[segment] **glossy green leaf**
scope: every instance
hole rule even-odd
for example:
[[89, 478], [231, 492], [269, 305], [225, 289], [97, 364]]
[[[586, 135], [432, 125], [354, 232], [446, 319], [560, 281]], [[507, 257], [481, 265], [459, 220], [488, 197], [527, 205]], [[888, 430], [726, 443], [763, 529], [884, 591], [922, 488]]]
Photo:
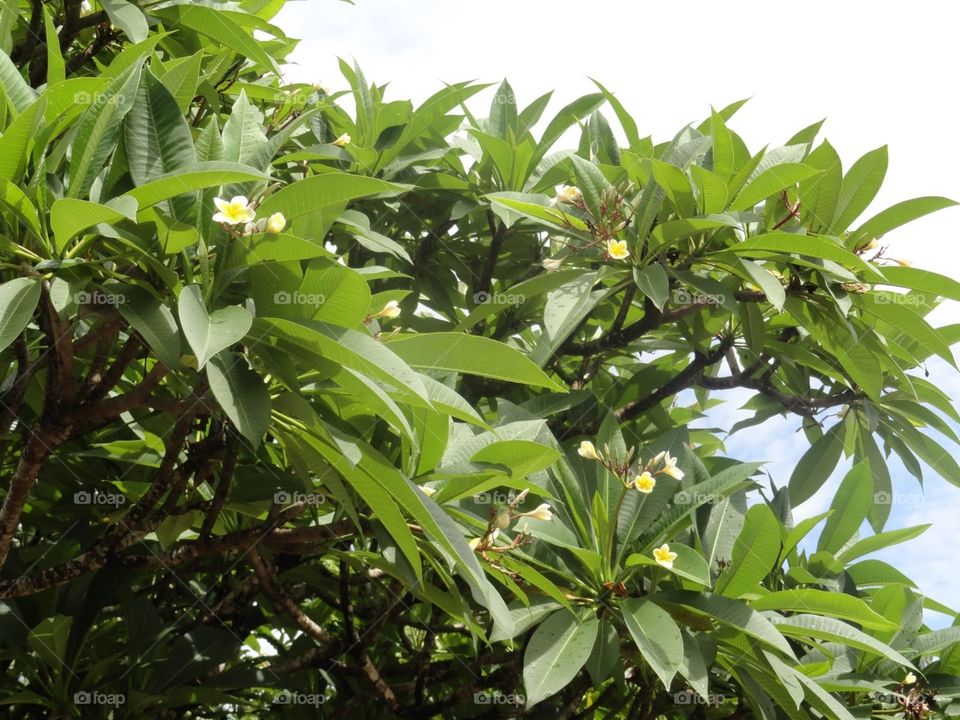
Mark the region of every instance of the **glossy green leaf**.
[[198, 369], [202, 369], [212, 357], [243, 339], [251, 328], [252, 316], [244, 307], [231, 306], [208, 312], [199, 286], [191, 285], [183, 288], [177, 303], [179, 319], [184, 336], [196, 356]]

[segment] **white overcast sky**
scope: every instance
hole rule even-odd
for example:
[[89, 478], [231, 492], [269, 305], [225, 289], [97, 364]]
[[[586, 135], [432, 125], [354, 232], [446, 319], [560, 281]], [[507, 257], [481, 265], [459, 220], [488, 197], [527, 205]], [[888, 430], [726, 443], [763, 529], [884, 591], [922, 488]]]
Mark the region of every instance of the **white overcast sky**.
[[[801, 128], [826, 117], [821, 137], [829, 138], [848, 168], [863, 153], [886, 143], [890, 158], [886, 182], [868, 216], [903, 199], [935, 194], [960, 199], [960, 144], [954, 139], [960, 111], [955, 75], [960, 66], [960, 3], [814, 0], [790, 3], [749, 0], [668, 0], [654, 3], [624, 0], [485, 0], [356, 0], [356, 6], [332, 0], [290, 1], [276, 21], [290, 36], [304, 38], [286, 71], [290, 82], [322, 82], [334, 90], [347, 89], [338, 69], [338, 57], [358, 61], [369, 82], [388, 83], [387, 99], [423, 100], [447, 83], [472, 79], [493, 84], [508, 77], [522, 107], [549, 89], [555, 91], [546, 118], [575, 97], [596, 90], [589, 78], [595, 78], [616, 94], [636, 120], [641, 132], [663, 142], [684, 126], [737, 99], [752, 98], [730, 123], [752, 150], [780, 145]], [[927, 534], [880, 557], [903, 567], [932, 597], [953, 606], [960, 605], [960, 574], [955, 572], [955, 532], [960, 503], [960, 490], [930, 473], [923, 494], [898, 463], [891, 466], [897, 498], [888, 528], [934, 522]], [[952, 208], [915, 222], [884, 237], [890, 255], [959, 279], [960, 209]], [[793, 419], [730, 439], [728, 451], [741, 459], [769, 458], [773, 479], [782, 485], [806, 446]], [[960, 378], [944, 365], [933, 368], [933, 379], [960, 400]], [[813, 515], [828, 506], [834, 483], [799, 509], [799, 516]], [[936, 310], [937, 324], [960, 321], [960, 309], [955, 305]], [[485, 116], [493, 88], [470, 103], [475, 112]]]

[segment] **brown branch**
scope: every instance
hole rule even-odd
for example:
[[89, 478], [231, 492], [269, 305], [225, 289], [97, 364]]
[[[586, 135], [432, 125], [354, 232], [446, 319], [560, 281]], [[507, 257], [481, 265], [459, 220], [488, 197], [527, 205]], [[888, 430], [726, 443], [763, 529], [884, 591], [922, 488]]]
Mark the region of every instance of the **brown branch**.
[[[60, 566], [50, 568], [12, 580], [0, 582], [0, 600], [26, 596], [55, 587], [114, 563], [126, 569], [151, 570], [168, 570], [203, 556], [222, 555], [235, 550], [246, 550], [260, 542], [270, 546], [283, 547], [285, 543], [314, 543], [339, 539], [350, 535], [356, 530], [350, 521], [321, 526], [283, 529], [275, 528], [275, 524], [287, 522], [303, 512], [305, 506], [296, 503], [283, 511], [274, 522], [239, 531], [206, 542], [192, 541], [178, 546], [165, 553], [152, 553], [140, 555], [113, 556], [106, 546], [107, 538], [90, 550]], [[140, 537], [127, 533], [113, 548], [114, 553], [127, 549], [139, 541]], [[148, 531], [161, 522], [159, 518], [149, 522]]]
[[48, 341], [48, 348], [52, 351], [50, 364], [48, 366], [48, 389], [50, 393], [45, 404], [45, 411], [55, 411], [54, 408], [68, 406], [76, 400], [78, 393], [78, 388], [74, 371], [75, 350], [71, 338], [72, 328], [69, 322], [61, 319], [50, 297], [50, 281], [43, 281], [42, 285], [40, 318]]
[[226, 502], [233, 474], [236, 466], [239, 444], [239, 438], [235, 433], [231, 433], [227, 441], [225, 458], [221, 468], [219, 480], [209, 509], [204, 518], [199, 535], [201, 540], [207, 540]]
[[87, 397], [87, 402], [93, 402], [105, 397], [110, 390], [118, 384], [128, 366], [136, 359], [143, 347], [137, 335], [131, 334], [127, 339], [122, 348], [108, 370], [94, 386]]
[[695, 353], [694, 358], [687, 367], [662, 386], [642, 399], [629, 403], [615, 413], [619, 421], [624, 422], [632, 420], [672, 396], [696, 383], [700, 378], [706, 368], [720, 361], [733, 342], [733, 337], [722, 338], [718, 347], [711, 350], [705, 354]]
[[28, 500], [34, 483], [47, 457], [66, 440], [70, 433], [71, 427], [53, 426], [41, 423], [31, 434], [22, 452], [16, 469], [11, 477], [9, 488], [0, 509], [0, 569], [4, 565], [24, 507]]
[[17, 375], [11, 386], [0, 398], [2, 409], [0, 413], [0, 436], [5, 435], [18, 414], [22, 404], [30, 379], [33, 375], [36, 366], [30, 366], [29, 349], [23, 334], [14, 339], [13, 347], [17, 362]]

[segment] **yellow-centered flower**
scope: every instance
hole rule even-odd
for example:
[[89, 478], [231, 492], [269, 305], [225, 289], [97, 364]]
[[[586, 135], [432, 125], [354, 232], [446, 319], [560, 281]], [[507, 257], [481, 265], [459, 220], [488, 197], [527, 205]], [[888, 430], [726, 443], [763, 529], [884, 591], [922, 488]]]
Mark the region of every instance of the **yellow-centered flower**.
[[627, 248], [627, 242], [623, 240], [608, 239], [606, 246], [606, 252], [609, 257], [616, 260], [623, 260], [629, 257], [629, 252]]
[[557, 203], [563, 203], [572, 204], [582, 200], [582, 192], [577, 186], [561, 186], [561, 190], [557, 193], [556, 200]]
[[917, 679], [916, 675], [912, 672], [908, 672], [904, 679], [903, 684], [906, 685], [910, 685], [916, 683]]
[[668, 569], [672, 569], [674, 560], [677, 558], [677, 554], [671, 551], [668, 544], [664, 543], [662, 546], [653, 550], [654, 560], [660, 565]]
[[333, 145], [340, 147], [344, 147], [351, 142], [351, 136], [345, 132], [344, 134], [340, 135], [337, 139], [332, 142]]
[[656, 480], [649, 472], [645, 470], [633, 480], [632, 485], [635, 489], [645, 494], [648, 494], [652, 492], [656, 484]]
[[249, 207], [248, 199], [244, 196], [236, 196], [228, 201], [222, 198], [214, 198], [214, 203], [218, 211], [213, 216], [213, 221], [232, 225], [243, 224], [252, 222], [255, 218], [255, 211]]
[[401, 313], [399, 304], [396, 300], [392, 300], [387, 302], [383, 309], [376, 316], [388, 319], [398, 318]]
[[286, 218], [282, 213], [278, 212], [271, 215], [267, 220], [265, 226], [265, 231], [270, 234], [279, 234], [286, 228]]
[[577, 452], [582, 457], [589, 460], [601, 460], [600, 456], [597, 452], [593, 443], [589, 441], [582, 441]]
[[551, 520], [553, 516], [548, 503], [543, 503], [533, 510], [526, 513], [522, 513], [523, 516], [546, 521]]
[[682, 480], [685, 473], [676, 466], [677, 459], [665, 451], [663, 461], [664, 461], [664, 465], [658, 472], [665, 474], [678, 480]]

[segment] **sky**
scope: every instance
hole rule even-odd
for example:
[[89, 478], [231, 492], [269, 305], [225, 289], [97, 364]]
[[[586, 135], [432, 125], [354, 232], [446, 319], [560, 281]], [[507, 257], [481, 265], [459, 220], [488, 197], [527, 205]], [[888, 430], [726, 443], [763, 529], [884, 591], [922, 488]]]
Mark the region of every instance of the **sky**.
[[[290, 2], [275, 20], [289, 36], [304, 38], [285, 71], [290, 82], [322, 82], [334, 91], [348, 88], [338, 69], [338, 57], [358, 62], [369, 82], [390, 83], [386, 99], [424, 100], [447, 83], [472, 79], [495, 84], [508, 77], [522, 107], [549, 89], [555, 91], [546, 118], [578, 96], [594, 91], [593, 77], [617, 95], [645, 133], [659, 142], [735, 100], [751, 98], [729, 124], [753, 150], [781, 145], [798, 130], [826, 117], [822, 133], [837, 150], [847, 168], [862, 154], [886, 143], [890, 159], [885, 184], [863, 219], [901, 200], [930, 194], [960, 199], [960, 144], [952, 140], [960, 110], [960, 97], [951, 76], [960, 65], [960, 46], [955, 37], [960, 21], [960, 3], [807, 0], [789, 4], [760, 1], [671, 0], [667, 2], [536, 0], [356, 0], [356, 5], [330, 0]], [[930, 597], [960, 607], [960, 573], [955, 573], [955, 528], [960, 509], [960, 490], [928, 471], [923, 491], [898, 463], [891, 463], [895, 501], [887, 529], [932, 522], [934, 526], [918, 539], [873, 556], [904, 567]], [[890, 255], [960, 280], [959, 207], [918, 220], [884, 237]], [[746, 460], [769, 459], [768, 472], [781, 485], [808, 446], [795, 417], [733, 436], [726, 446], [730, 455]], [[824, 489], [795, 511], [797, 519], [825, 511], [842, 473], [838, 473]], [[944, 363], [931, 364], [931, 380], [960, 399], [960, 375]], [[960, 321], [960, 303], [947, 303], [929, 316], [936, 326]], [[742, 417], [732, 402], [710, 420], [722, 426]], [[495, 88], [488, 89], [469, 104], [483, 116]], [[945, 619], [930, 616], [931, 624], [942, 625]]]

